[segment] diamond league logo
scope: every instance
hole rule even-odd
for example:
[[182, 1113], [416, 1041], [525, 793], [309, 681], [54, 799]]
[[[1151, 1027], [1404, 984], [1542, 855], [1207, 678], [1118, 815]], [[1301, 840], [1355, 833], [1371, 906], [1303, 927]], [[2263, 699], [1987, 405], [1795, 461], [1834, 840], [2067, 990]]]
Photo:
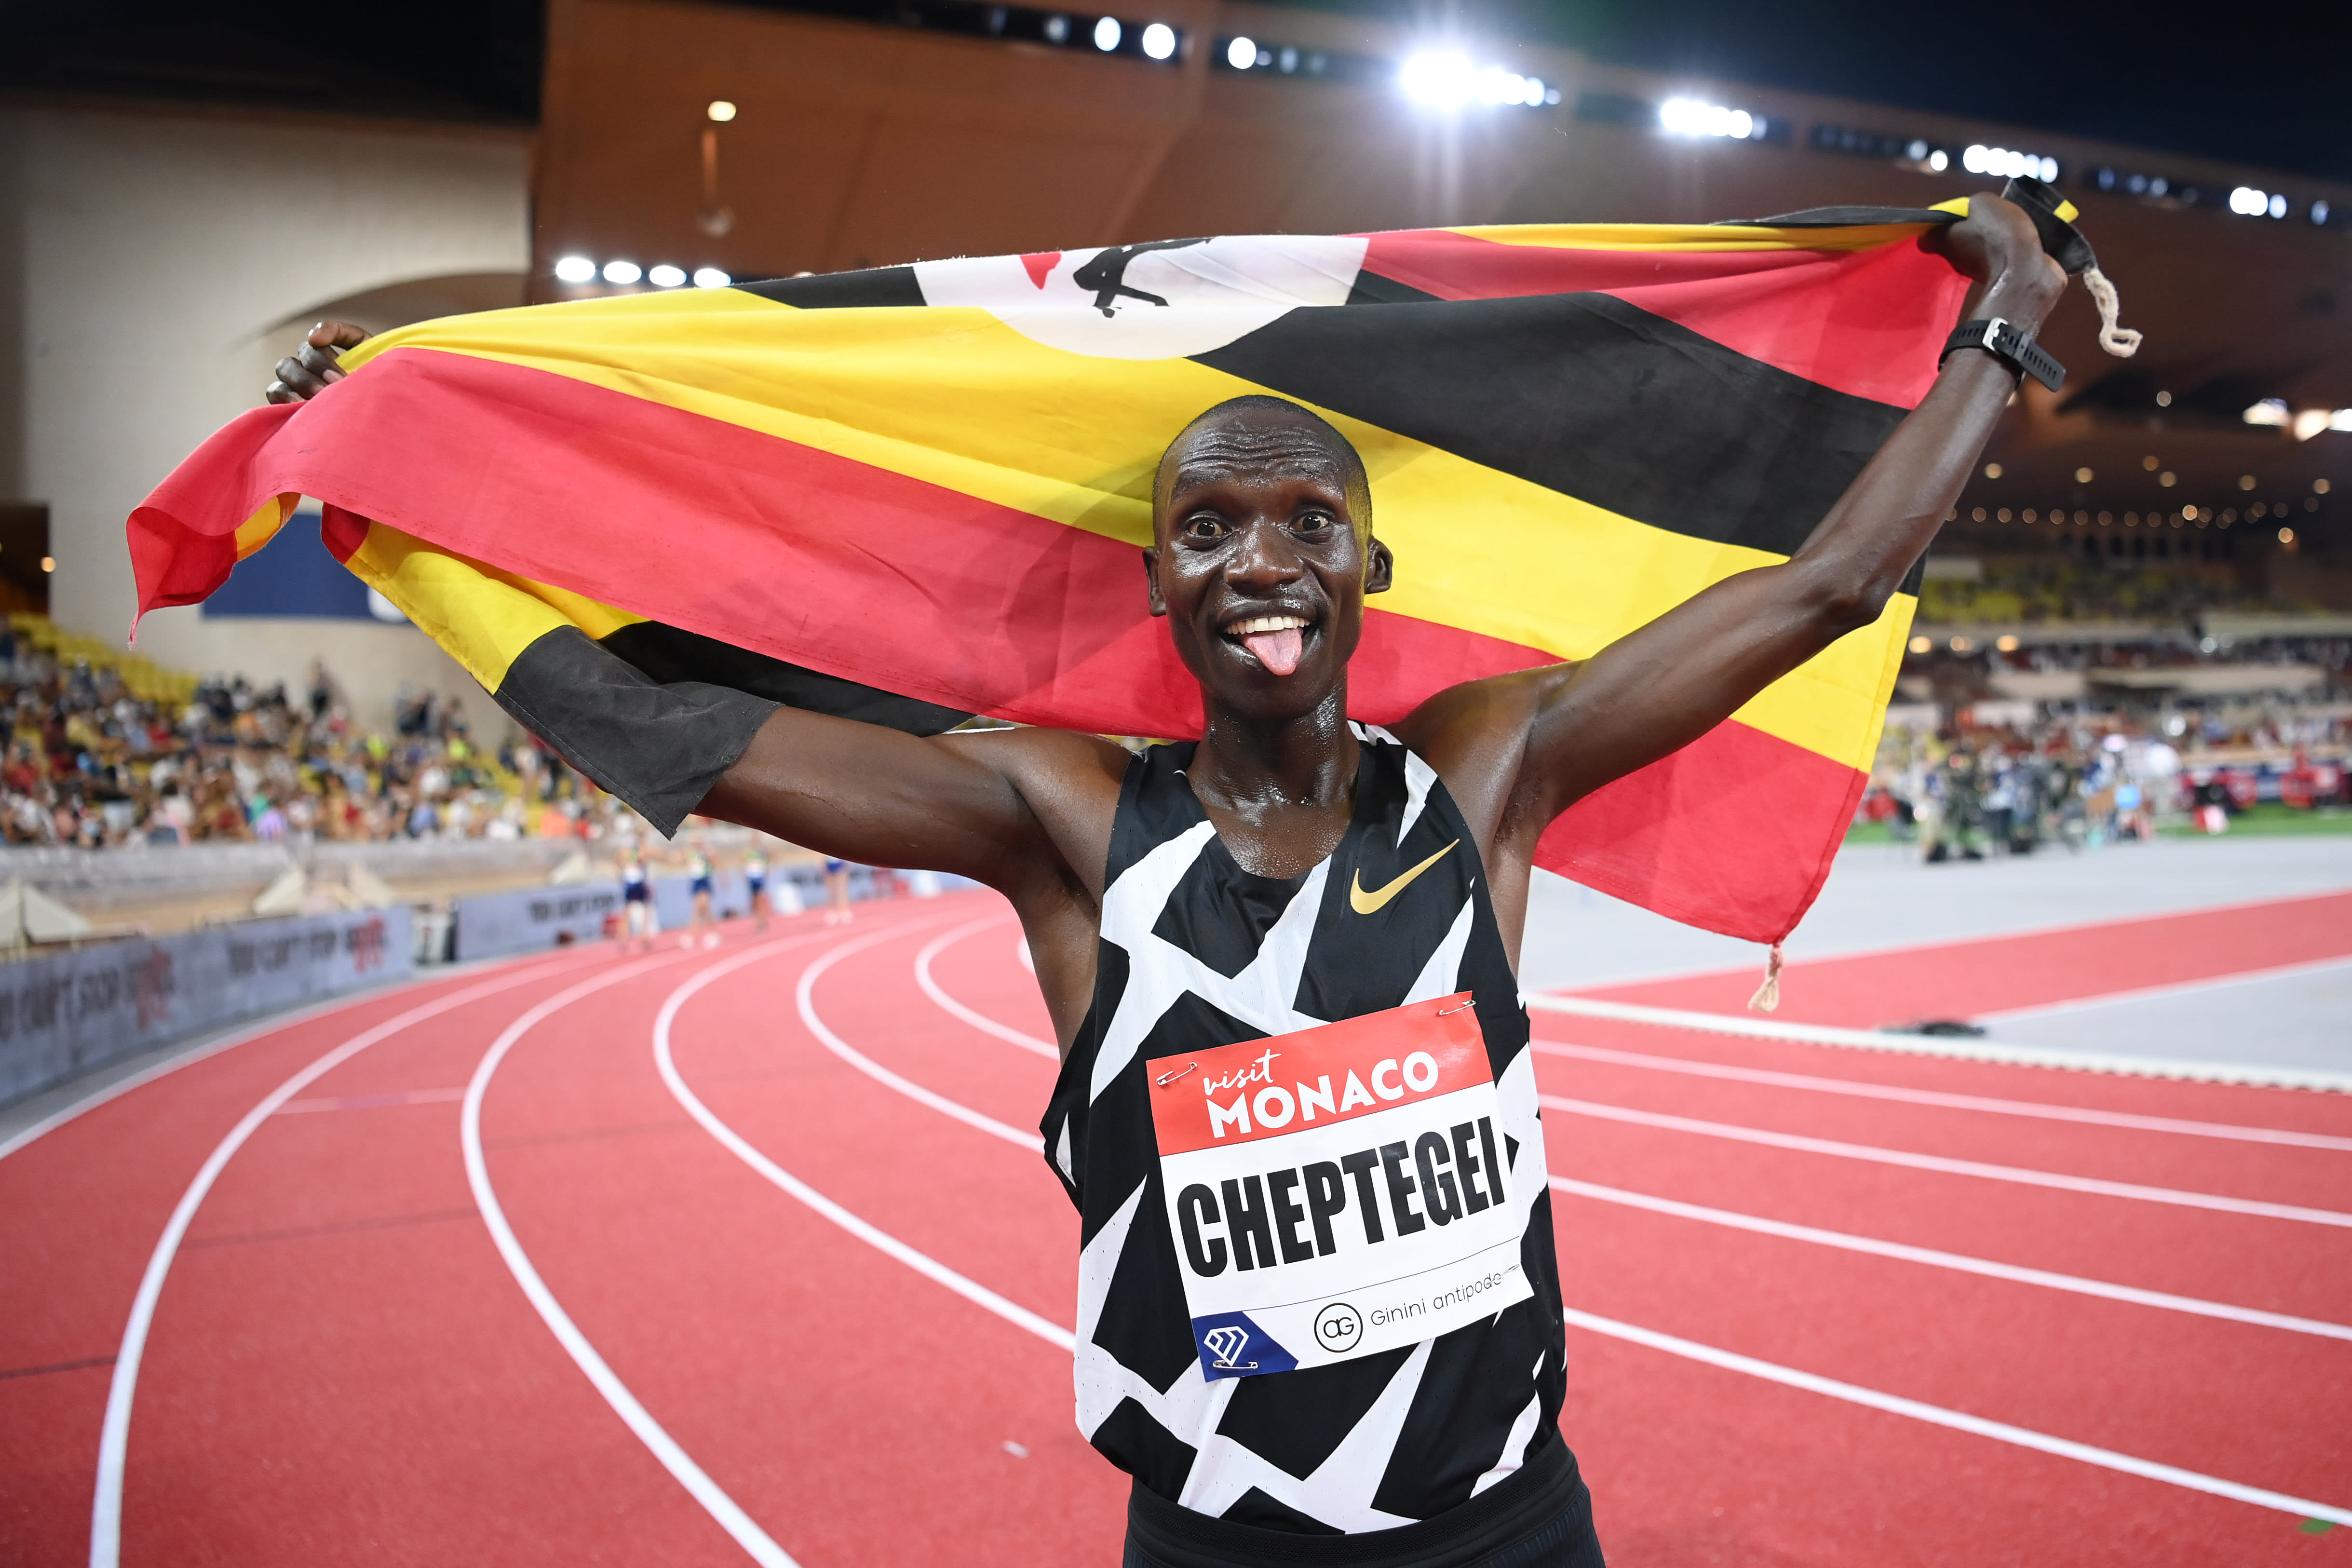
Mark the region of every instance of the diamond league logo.
[[1235, 1359], [1251, 1337], [1249, 1331], [1237, 1324], [1226, 1324], [1204, 1331], [1202, 1337], [1204, 1343], [1215, 1358], [1213, 1364], [1218, 1371], [1244, 1371], [1256, 1369], [1256, 1362], [1242, 1363]]
[[1326, 1351], [1342, 1354], [1353, 1349], [1360, 1340], [1363, 1327], [1361, 1316], [1353, 1307], [1343, 1301], [1333, 1301], [1318, 1310], [1314, 1321], [1314, 1331], [1318, 1342]]

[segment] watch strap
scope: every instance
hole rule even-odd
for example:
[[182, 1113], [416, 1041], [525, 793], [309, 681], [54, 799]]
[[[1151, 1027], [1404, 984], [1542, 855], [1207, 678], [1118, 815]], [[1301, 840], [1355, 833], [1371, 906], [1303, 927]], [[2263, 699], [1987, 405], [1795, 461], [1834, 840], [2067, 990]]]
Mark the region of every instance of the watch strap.
[[2011, 365], [2021, 377], [2029, 375], [2054, 393], [2063, 386], [2066, 374], [2065, 367], [2039, 345], [2031, 333], [2002, 317], [1974, 319], [1960, 325], [1948, 339], [1941, 358], [1965, 347], [1982, 349]]

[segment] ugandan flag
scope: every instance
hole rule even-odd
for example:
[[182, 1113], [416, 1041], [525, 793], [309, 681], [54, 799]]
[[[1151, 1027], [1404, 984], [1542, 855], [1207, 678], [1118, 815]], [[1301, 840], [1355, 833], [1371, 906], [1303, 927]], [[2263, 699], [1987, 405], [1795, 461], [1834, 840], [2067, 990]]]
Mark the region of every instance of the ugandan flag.
[[[1930, 384], [1968, 281], [1920, 239], [1951, 212], [1839, 209], [1730, 226], [1517, 226], [1334, 237], [1228, 237], [930, 263], [723, 288], [650, 292], [448, 318], [383, 334], [344, 355], [352, 374], [307, 405], [254, 409], [201, 447], [129, 521], [142, 609], [200, 601], [280, 526], [301, 493], [324, 501], [328, 547], [460, 660], [514, 717], [667, 831], [674, 831], [778, 700], [928, 734], [977, 714], [1112, 735], [1197, 734], [1199, 692], [1147, 610], [1138, 548], [1150, 542], [1150, 481], [1164, 443], [1202, 409], [1240, 394], [1272, 393], [1318, 410], [1360, 448], [1370, 475], [1376, 529], [1398, 556], [1395, 589], [1371, 602], [1349, 689], [1354, 717], [1384, 723], [1450, 683], [1591, 654], [1726, 575], [1786, 559]], [[1578, 804], [1541, 840], [1539, 863], [1607, 892], [1719, 932], [1768, 942], [1790, 931], [1817, 892], [1864, 786], [1916, 601], [1902, 593], [1879, 618], [1770, 687], [1705, 739]]]

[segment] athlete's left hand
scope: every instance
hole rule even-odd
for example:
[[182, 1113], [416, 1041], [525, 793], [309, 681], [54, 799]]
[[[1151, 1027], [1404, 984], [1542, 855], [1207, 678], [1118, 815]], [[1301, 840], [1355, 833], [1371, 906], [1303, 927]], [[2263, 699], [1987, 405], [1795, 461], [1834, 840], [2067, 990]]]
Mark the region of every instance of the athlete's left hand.
[[304, 345], [296, 354], [281, 359], [275, 368], [276, 378], [265, 390], [266, 400], [273, 405], [306, 401], [347, 374], [337, 363], [341, 350], [358, 345], [370, 335], [362, 328], [352, 323], [320, 321], [307, 332]]
[[1964, 321], [1984, 316], [2000, 316], [2036, 331], [2067, 287], [2066, 274], [2043, 248], [2033, 222], [2019, 205], [1989, 193], [1971, 194], [1968, 216], [1926, 237], [1924, 243], [1944, 254], [1976, 282], [1958, 319]]

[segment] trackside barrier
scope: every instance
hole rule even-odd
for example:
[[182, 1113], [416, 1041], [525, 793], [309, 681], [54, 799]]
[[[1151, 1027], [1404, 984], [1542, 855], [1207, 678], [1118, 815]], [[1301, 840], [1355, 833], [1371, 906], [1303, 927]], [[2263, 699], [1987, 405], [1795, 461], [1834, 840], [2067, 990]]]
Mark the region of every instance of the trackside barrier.
[[106, 1065], [214, 1027], [404, 976], [414, 969], [410, 910], [396, 907], [209, 927], [171, 937], [104, 942], [0, 966], [0, 1105], [6, 1105]]
[[2221, 1063], [2005, 1044], [1979, 1037], [1937, 1037], [1805, 1025], [1572, 996], [1529, 994], [1523, 999], [1528, 1009], [1747, 1037], [2032, 1067], [2254, 1086], [2352, 1092], [2352, 1074], [2249, 1063]]
[[[465, 897], [453, 900], [454, 932], [446, 952], [458, 963], [551, 948], [563, 942], [596, 940], [604, 934], [606, 920], [623, 910], [622, 884], [615, 879]], [[686, 930], [692, 919], [691, 879], [665, 874], [652, 879], [653, 901], [659, 926], [665, 932]], [[768, 889], [772, 901], [780, 889], [791, 887], [801, 910], [821, 908], [826, 900], [822, 870], [817, 865], [798, 862], [774, 867]], [[720, 870], [713, 879], [713, 915], [722, 920], [750, 913], [749, 887], [740, 870]], [[850, 868], [849, 894], [854, 901], [893, 896], [892, 872], [860, 866]], [[979, 886], [966, 878], [928, 872], [903, 873], [912, 897], [932, 897], [944, 890]]]

